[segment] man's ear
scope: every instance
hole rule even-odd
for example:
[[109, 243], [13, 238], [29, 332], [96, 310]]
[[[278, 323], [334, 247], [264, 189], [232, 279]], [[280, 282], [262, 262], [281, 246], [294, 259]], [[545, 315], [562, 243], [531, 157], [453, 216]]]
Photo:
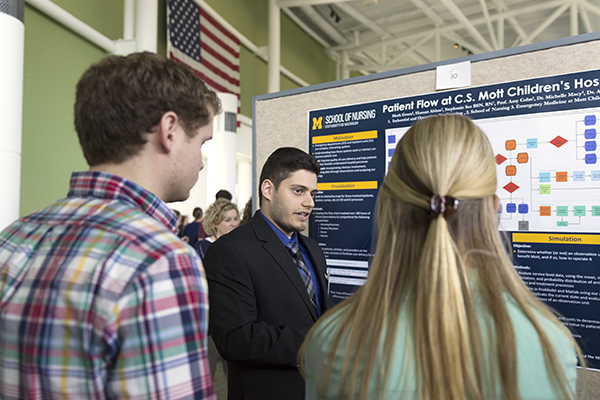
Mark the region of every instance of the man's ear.
[[172, 111], [167, 111], [169, 112], [164, 113], [160, 120], [158, 127], [159, 140], [160, 144], [165, 150], [167, 152], [171, 151], [175, 142], [176, 137], [175, 133], [178, 123], [178, 117], [176, 113]]
[[261, 184], [261, 191], [263, 198], [264, 198], [270, 201], [272, 200], [273, 193], [275, 189], [274, 184], [269, 179], [265, 179]]

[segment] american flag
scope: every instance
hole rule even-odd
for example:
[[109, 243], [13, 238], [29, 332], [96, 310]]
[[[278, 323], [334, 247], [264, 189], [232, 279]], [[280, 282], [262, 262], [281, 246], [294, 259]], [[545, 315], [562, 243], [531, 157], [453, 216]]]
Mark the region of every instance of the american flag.
[[193, 0], [168, 0], [167, 8], [168, 30], [168, 46], [167, 50], [170, 58], [187, 65], [214, 91], [235, 94], [238, 98], [238, 114], [239, 112], [240, 86], [239, 63], [240, 45], [239, 40], [211, 17]]

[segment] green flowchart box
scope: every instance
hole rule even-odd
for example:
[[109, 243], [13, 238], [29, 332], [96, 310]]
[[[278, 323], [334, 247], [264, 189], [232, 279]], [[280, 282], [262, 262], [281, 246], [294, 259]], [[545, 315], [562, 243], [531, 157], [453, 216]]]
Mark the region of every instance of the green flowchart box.
[[574, 206], [574, 216], [585, 216], [586, 214], [586, 207], [584, 206]]
[[568, 225], [568, 221], [557, 221], [557, 226], [563, 227], [567, 227]]
[[592, 206], [592, 216], [600, 216], [600, 206]]
[[551, 194], [551, 185], [549, 184], [540, 184], [539, 187], [539, 194], [542, 195], [547, 195]]
[[[568, 216], [568, 206], [557, 206], [556, 209], [556, 215], [559, 216]], [[558, 225], [561, 226], [563, 225]]]

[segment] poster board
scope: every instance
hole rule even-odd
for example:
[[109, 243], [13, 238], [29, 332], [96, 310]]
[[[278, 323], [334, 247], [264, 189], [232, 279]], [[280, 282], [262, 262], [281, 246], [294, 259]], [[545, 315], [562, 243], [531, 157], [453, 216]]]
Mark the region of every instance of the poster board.
[[[432, 64], [374, 75], [257, 97], [254, 100], [253, 114], [254, 128], [254, 176], [258, 176], [262, 164], [273, 150], [282, 146], [294, 146], [313, 152], [309, 142], [310, 111], [339, 108], [351, 111], [355, 105], [376, 103], [391, 99], [427, 98], [438, 96], [443, 99], [449, 91], [435, 91], [435, 66], [464, 61], [464, 58], [436, 64]], [[600, 50], [599, 34], [595, 33], [566, 39], [469, 57], [471, 64], [471, 88], [497, 85], [496, 89], [508, 90], [510, 83], [562, 75], [599, 70], [600, 63], [590, 56]], [[598, 372], [590, 371], [590, 395], [599, 393], [600, 381]], [[540, 171], [536, 178], [546, 180], [548, 171]], [[516, 205], [515, 215], [519, 215], [519, 205], [508, 197], [507, 203]], [[315, 235], [316, 226], [313, 218], [311, 236]], [[581, 171], [573, 169], [570, 174], [580, 176]], [[538, 185], [536, 191], [551, 189]], [[586, 115], [581, 115], [583, 127], [586, 123]], [[593, 211], [593, 204], [589, 204], [589, 216]], [[575, 203], [570, 210], [575, 218]], [[557, 183], [557, 174], [550, 177]], [[583, 205], [577, 205], [581, 215]], [[507, 150], [513, 143], [504, 145]], [[526, 256], [527, 248], [521, 248]], [[488, 100], [505, 100], [501, 99], [490, 99], [488, 91]], [[370, 129], [358, 130], [367, 133]], [[585, 138], [585, 129], [580, 133]], [[565, 209], [561, 207], [560, 212], [564, 213]], [[562, 146], [551, 145], [557, 149]], [[591, 231], [595, 230], [593, 221]], [[524, 142], [527, 147], [527, 137]], [[537, 209], [538, 214], [543, 209]]]

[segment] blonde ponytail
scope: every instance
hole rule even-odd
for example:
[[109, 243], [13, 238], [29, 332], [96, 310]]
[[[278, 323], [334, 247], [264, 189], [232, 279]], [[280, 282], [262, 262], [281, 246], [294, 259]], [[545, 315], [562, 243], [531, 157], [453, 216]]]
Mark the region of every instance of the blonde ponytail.
[[[536, 329], [543, 351], [548, 375], [559, 398], [572, 399], [567, 379], [549, 338], [542, 328], [537, 315], [547, 318], [568, 336], [585, 365], [577, 344], [548, 308], [533, 296], [516, 273], [498, 230], [494, 198], [496, 187], [496, 169], [492, 149], [485, 135], [465, 116], [447, 115], [424, 119], [414, 124], [399, 143], [378, 196], [377, 221], [378, 240], [366, 284], [355, 294], [327, 313], [311, 330], [299, 353], [300, 364], [304, 362], [307, 346], [317, 345], [315, 331], [328, 331], [327, 339], [331, 346], [316, 378], [320, 396], [326, 397], [334, 364], [343, 357], [338, 399], [366, 400], [372, 383], [381, 389], [388, 386], [395, 347], [406, 343], [395, 343], [399, 329], [407, 329], [407, 340], [411, 343], [404, 354], [412, 353], [419, 398], [426, 400], [457, 400], [520, 399], [517, 371], [516, 337], [506, 303], [509, 297]], [[407, 312], [407, 327], [399, 326], [401, 312]], [[441, 200], [445, 207], [451, 206], [455, 212], [448, 212], [439, 205]], [[406, 382], [394, 382], [395, 388], [402, 388]]]

